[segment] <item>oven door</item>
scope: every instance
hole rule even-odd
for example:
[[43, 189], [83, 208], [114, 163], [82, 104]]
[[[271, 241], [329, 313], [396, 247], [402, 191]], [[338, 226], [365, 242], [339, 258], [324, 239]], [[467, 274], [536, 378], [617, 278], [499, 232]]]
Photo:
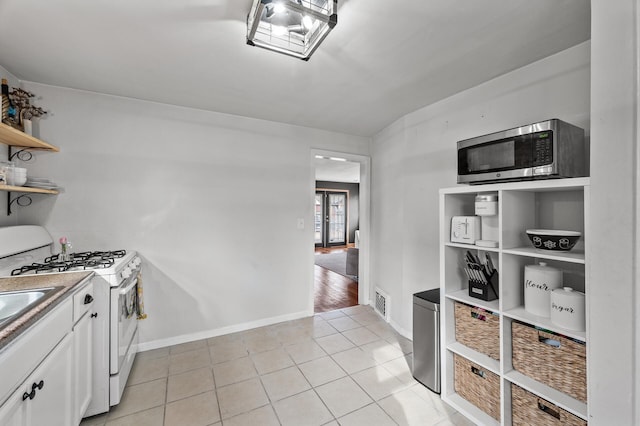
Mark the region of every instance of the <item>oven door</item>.
[[136, 310], [137, 296], [137, 275], [131, 275], [133, 276], [119, 286], [111, 289], [110, 342], [110, 374], [117, 374], [121, 368], [130, 345], [137, 331], [137, 314]]

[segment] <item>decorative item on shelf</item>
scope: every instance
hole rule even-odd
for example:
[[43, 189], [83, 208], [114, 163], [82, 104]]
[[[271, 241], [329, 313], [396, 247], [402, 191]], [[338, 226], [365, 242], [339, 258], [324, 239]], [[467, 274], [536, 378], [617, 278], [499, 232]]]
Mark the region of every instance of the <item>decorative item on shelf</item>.
[[540, 249], [556, 251], [568, 251], [572, 249], [580, 238], [581, 234], [582, 233], [575, 231], [541, 229], [527, 229], [526, 233], [529, 239], [535, 248]]
[[534, 315], [548, 318], [550, 315], [550, 297], [552, 290], [562, 287], [563, 281], [563, 275], [561, 270], [548, 266], [545, 262], [541, 262], [537, 265], [526, 265], [524, 269], [524, 302], [525, 310]]
[[489, 255], [485, 252], [485, 261], [483, 264], [478, 257], [467, 250], [465, 260], [467, 266], [464, 270], [468, 278], [468, 288], [469, 296], [487, 301], [491, 301], [498, 298], [498, 273], [493, 264]]
[[494, 193], [487, 193], [477, 194], [475, 198], [475, 214], [481, 218], [481, 238], [475, 242], [476, 245], [484, 247], [498, 247], [498, 195], [495, 191]]
[[30, 99], [36, 96], [32, 93], [20, 88], [13, 88], [9, 95], [9, 97], [18, 110], [18, 126], [13, 126], [32, 136], [32, 119], [44, 116], [48, 112], [41, 108], [30, 104]]
[[2, 106], [1, 117], [2, 123], [9, 125], [13, 127], [19, 126], [19, 118], [17, 109], [10, 95], [9, 90], [7, 79], [3, 78], [1, 81], [0, 89], [1, 87]]
[[552, 291], [550, 297], [550, 318], [552, 323], [560, 327], [577, 331], [584, 331], [586, 327], [585, 302], [585, 294], [580, 292], [575, 291], [570, 287], [563, 287]]

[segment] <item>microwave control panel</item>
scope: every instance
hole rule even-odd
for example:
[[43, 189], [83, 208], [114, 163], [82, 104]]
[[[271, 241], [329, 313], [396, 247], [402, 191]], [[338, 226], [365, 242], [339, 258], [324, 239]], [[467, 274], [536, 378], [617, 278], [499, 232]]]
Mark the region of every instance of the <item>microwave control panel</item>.
[[533, 135], [534, 143], [534, 158], [533, 165], [536, 166], [551, 164], [553, 161], [553, 136], [552, 131], [546, 131], [544, 132], [538, 132]]

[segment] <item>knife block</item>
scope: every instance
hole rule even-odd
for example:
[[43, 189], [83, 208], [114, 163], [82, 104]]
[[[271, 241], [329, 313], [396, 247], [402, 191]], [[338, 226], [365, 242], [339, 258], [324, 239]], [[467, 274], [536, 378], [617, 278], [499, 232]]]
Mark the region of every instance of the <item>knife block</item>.
[[486, 301], [492, 301], [498, 299], [499, 284], [498, 273], [496, 270], [489, 276], [483, 270], [482, 272], [487, 282], [485, 283], [479, 280], [470, 279], [468, 282], [468, 292], [469, 296]]

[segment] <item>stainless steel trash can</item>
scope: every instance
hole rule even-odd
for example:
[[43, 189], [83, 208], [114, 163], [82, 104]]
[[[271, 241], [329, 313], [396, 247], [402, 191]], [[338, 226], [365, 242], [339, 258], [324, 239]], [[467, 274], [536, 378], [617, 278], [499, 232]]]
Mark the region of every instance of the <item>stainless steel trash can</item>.
[[416, 293], [413, 296], [413, 377], [434, 392], [440, 393], [440, 380], [441, 376], [440, 365], [440, 288]]

